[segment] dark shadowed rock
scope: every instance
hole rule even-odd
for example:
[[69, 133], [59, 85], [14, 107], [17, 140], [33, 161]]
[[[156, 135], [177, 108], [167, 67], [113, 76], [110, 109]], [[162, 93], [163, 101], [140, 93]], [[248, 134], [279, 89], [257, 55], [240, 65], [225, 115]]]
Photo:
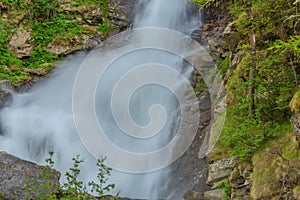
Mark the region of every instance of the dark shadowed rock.
[[228, 47], [231, 52], [235, 52], [237, 47], [241, 40], [243, 40], [245, 36], [244, 36], [237, 32], [236, 27], [235, 28], [236, 24], [233, 22], [229, 24], [228, 25], [225, 29], [222, 35], [224, 40], [228, 46]]
[[2, 108], [10, 105], [11, 104], [13, 99], [13, 95], [14, 89], [12, 85], [9, 81], [5, 80], [1, 80], [0, 83], [0, 108]]
[[[2, 200], [21, 200], [27, 197], [35, 197], [39, 195], [45, 185], [50, 187], [49, 193], [54, 193], [58, 190], [59, 184], [60, 173], [52, 169], [49, 169], [49, 177], [44, 167], [40, 166], [34, 163], [27, 161], [21, 159], [5, 152], [0, 152], [0, 191], [2, 194]], [[44, 176], [47, 175], [47, 177]]]

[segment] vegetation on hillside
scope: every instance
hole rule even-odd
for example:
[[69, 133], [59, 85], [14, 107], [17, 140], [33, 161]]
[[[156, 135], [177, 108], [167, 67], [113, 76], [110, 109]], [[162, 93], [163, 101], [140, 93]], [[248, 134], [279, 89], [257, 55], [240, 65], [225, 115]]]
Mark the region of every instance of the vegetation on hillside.
[[[194, 0], [202, 5], [202, 9], [208, 6], [215, 6], [221, 9], [226, 9], [231, 15], [234, 21], [231, 26], [240, 36], [236, 47], [230, 49], [231, 53], [224, 59], [218, 59], [220, 70], [224, 75], [229, 72], [230, 64], [230, 60], [235, 53], [243, 51], [243, 57], [239, 63], [230, 75], [226, 85], [228, 105], [227, 114], [227, 118], [220, 141], [220, 146], [224, 147], [228, 147], [230, 155], [238, 155], [242, 158], [246, 159], [263, 146], [267, 140], [278, 137], [292, 129], [289, 120], [292, 114], [289, 105], [293, 95], [299, 90], [300, 68], [300, 2], [293, 0], [270, 0], [266, 1], [256, 0], [236, 0], [232, 1], [220, 0]], [[229, 49], [225, 45], [224, 49]]]
[[[53, 44], [68, 45], [80, 45], [79, 36], [83, 34], [91, 35], [100, 34], [106, 36], [108, 31], [114, 29], [110, 24], [110, 20], [108, 14], [108, 5], [107, 0], [76, 0], [71, 2], [54, 0], [33, 0], [29, 1], [21, 0], [2, 0], [0, 4], [0, 80], [6, 79], [13, 82], [30, 81], [33, 76], [40, 73], [45, 74], [50, 71], [53, 67], [52, 63], [59, 59], [59, 55], [52, 53], [49, 49]], [[31, 54], [20, 57], [14, 51], [9, 48], [9, 43], [19, 32], [30, 33], [29, 41], [25, 41], [33, 48], [29, 50]], [[95, 9], [100, 7], [101, 11], [101, 16], [94, 20], [91, 20], [81, 11]], [[22, 50], [23, 46], [18, 46], [18, 50]], [[89, 26], [84, 25], [89, 23]]]
[[[228, 27], [234, 34], [230, 41], [224, 38], [226, 45], [222, 48], [229, 51], [227, 58], [217, 58], [217, 64], [222, 74], [226, 78], [227, 106], [226, 121], [216, 149], [209, 156], [209, 162], [231, 156], [238, 156], [244, 165], [253, 166], [251, 194], [254, 199], [274, 199], [299, 198], [300, 172], [300, 159], [299, 144], [294, 137], [290, 120], [294, 112], [299, 112], [300, 104], [299, 98], [300, 90], [299, 86], [300, 74], [300, 0], [194, 0], [203, 9], [214, 7], [220, 10], [228, 12], [233, 21]], [[239, 62], [232, 65], [233, 58], [238, 55], [242, 55]]]
[[[293, 112], [298, 112], [300, 107], [299, 99], [300, 87], [300, 0], [194, 0], [203, 9], [212, 6], [228, 11], [233, 19], [231, 29], [239, 34], [236, 46], [225, 45], [224, 49], [231, 50], [227, 57], [218, 59], [218, 65], [223, 76], [229, 75], [226, 85], [228, 106], [226, 122], [217, 148], [210, 156], [211, 160], [229, 156], [238, 156], [245, 162], [252, 161], [254, 165], [252, 196], [261, 197], [261, 187], [275, 195], [281, 196], [285, 187], [289, 187], [296, 191], [300, 191], [297, 181], [288, 178], [294, 176], [295, 169], [299, 167], [299, 151], [292, 141], [292, 127], [290, 121]], [[0, 80], [7, 79], [13, 82], [30, 81], [38, 68], [48, 72], [54, 67], [51, 63], [59, 59], [59, 55], [52, 53], [48, 50], [49, 44], [68, 44], [76, 41], [79, 36], [88, 32], [92, 34], [103, 33], [104, 38], [112, 28], [108, 14], [108, 0], [75, 0], [71, 2], [71, 8], [77, 8], [77, 12], [63, 12], [64, 3], [57, 0], [1, 0], [0, 5], [0, 75]], [[19, 31], [20, 27], [25, 30], [31, 32], [30, 44], [33, 48], [29, 56], [19, 57], [9, 49], [9, 43], [14, 35]], [[83, 161], [79, 158], [74, 159], [75, 164], [70, 173], [66, 174], [69, 183], [64, 186], [65, 195], [70, 197], [86, 195], [86, 189], [83, 183], [77, 180], [78, 172], [78, 165]], [[87, 16], [80, 12], [83, 6], [95, 6], [100, 4], [101, 10], [101, 18], [97, 21], [91, 21]], [[231, 63], [232, 59], [239, 52], [243, 52], [243, 56], [240, 62], [232, 69]], [[97, 192], [102, 195], [104, 191], [103, 187], [91, 182], [89, 185]], [[95, 29], [88, 28], [81, 23], [81, 21], [89, 23], [96, 27]], [[109, 171], [99, 171], [98, 177], [102, 178], [101, 173], [109, 173]], [[99, 160], [99, 169], [103, 169], [103, 161]], [[195, 89], [200, 89], [202, 85], [197, 85]], [[285, 184], [277, 180], [283, 179]], [[222, 187], [230, 187], [224, 183]], [[5, 20], [4, 14], [8, 16]]]

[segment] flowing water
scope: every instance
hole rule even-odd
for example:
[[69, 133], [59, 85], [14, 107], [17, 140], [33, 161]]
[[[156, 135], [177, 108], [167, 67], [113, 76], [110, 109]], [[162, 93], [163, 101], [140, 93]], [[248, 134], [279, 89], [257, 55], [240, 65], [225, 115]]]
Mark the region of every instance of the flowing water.
[[[55, 167], [63, 173], [67, 171], [72, 165], [71, 159], [77, 154], [86, 159], [81, 168], [81, 174], [80, 178], [84, 181], [94, 180], [97, 171], [95, 158], [89, 154], [82, 144], [76, 131], [72, 111], [72, 91], [77, 71], [88, 53], [81, 52], [70, 56], [60, 63], [50, 78], [35, 86], [24, 94], [14, 94], [14, 99], [12, 105], [1, 110], [0, 114], [1, 126], [3, 133], [0, 137], [0, 150], [4, 150], [10, 153], [42, 164], [50, 151], [55, 151]], [[174, 67], [174, 69], [182, 73], [185, 77], [190, 78], [192, 67], [182, 68], [182, 58], [157, 50], [147, 49], [128, 54], [118, 59], [108, 69], [99, 84], [96, 94], [96, 110], [99, 121], [103, 122], [103, 128], [108, 132], [107, 137], [118, 146], [129, 151], [141, 153], [152, 151], [165, 145], [170, 139], [177, 128], [179, 106], [173, 94], [161, 86], [146, 86], [136, 91], [130, 100], [129, 107], [132, 118], [137, 124], [144, 125], [149, 124], [149, 117], [145, 114], [153, 104], [162, 104], [168, 114], [168, 119], [158, 135], [148, 140], [134, 140], [128, 136], [124, 136], [121, 130], [117, 128], [109, 108], [111, 93], [114, 85], [123, 73], [138, 65], [154, 62]], [[200, 22], [200, 16], [186, 0], [141, 0], [136, 3], [133, 24], [133, 28], [154, 27], [168, 28], [188, 34], [198, 27]], [[170, 172], [166, 169], [142, 174], [127, 173], [114, 170], [109, 180], [110, 183], [114, 183], [117, 187], [110, 193], [121, 196], [133, 198], [156, 199], [161, 198], [166, 199], [172, 192], [166, 183]], [[100, 53], [98, 62], [103, 59]], [[122, 98], [118, 104], [123, 105]], [[139, 163], [142, 165], [147, 163]], [[66, 181], [62, 178], [62, 182]]]

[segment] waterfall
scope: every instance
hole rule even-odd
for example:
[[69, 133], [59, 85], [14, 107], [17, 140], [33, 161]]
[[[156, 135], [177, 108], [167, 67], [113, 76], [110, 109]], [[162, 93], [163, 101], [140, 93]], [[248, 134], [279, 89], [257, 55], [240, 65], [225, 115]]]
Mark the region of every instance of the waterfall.
[[[96, 160], [87, 150], [79, 138], [74, 121], [72, 106], [73, 89], [76, 76], [81, 65], [88, 56], [88, 52], [80, 52], [67, 57], [58, 64], [57, 68], [49, 78], [35, 86], [27, 92], [22, 94], [14, 94], [12, 105], [0, 110], [0, 121], [4, 134], [0, 135], [0, 149], [28, 160], [44, 164], [44, 159], [48, 157], [48, 152], [53, 150], [55, 154], [55, 168], [64, 174], [72, 165], [72, 157], [79, 153], [85, 160], [81, 167], [81, 179], [86, 182], [91, 180], [95, 180], [97, 171]], [[158, 85], [148, 85], [137, 89], [133, 94], [128, 105], [132, 119], [140, 126], [145, 126], [151, 120], [147, 114], [152, 105], [162, 104], [168, 116], [158, 134], [146, 140], [137, 140], [127, 135], [117, 126], [110, 108], [111, 102], [111, 97], [114, 86], [121, 77], [134, 66], [150, 63], [159, 63], [164, 65], [171, 66], [189, 80], [193, 69], [191, 65], [183, 69], [181, 58], [170, 53], [159, 50], [149, 49], [138, 50], [116, 59], [105, 72], [97, 87], [95, 98], [95, 108], [97, 117], [102, 125], [107, 138], [120, 148], [138, 153], [145, 153], [160, 148], [169, 142], [178, 128], [179, 103], [174, 94], [163, 87]], [[136, 2], [133, 28], [157, 27], [175, 30], [186, 34], [190, 33], [199, 26], [200, 18], [196, 9], [185, 0], [140, 0]], [[113, 183], [117, 186], [110, 194], [131, 198], [154, 199], [166, 199], [173, 192], [168, 190], [166, 178], [170, 175], [167, 169], [162, 169], [151, 172], [139, 173], [122, 172], [114, 169], [108, 183]], [[121, 108], [126, 105], [121, 97], [116, 103], [117, 109], [116, 113], [123, 121], [122, 115], [126, 116]], [[100, 52], [95, 62], [100, 62], [105, 58]], [[155, 118], [158, 122], [163, 121], [164, 115]], [[168, 46], [170, 41], [158, 41], [164, 45]], [[139, 36], [138, 40], [155, 40]], [[138, 163], [145, 166], [150, 163]], [[180, 82], [174, 84], [180, 87]], [[122, 159], [116, 155], [116, 160]], [[166, 77], [167, 80], [174, 77]], [[85, 97], [81, 96], [83, 102]], [[62, 175], [62, 182], [65, 181]]]

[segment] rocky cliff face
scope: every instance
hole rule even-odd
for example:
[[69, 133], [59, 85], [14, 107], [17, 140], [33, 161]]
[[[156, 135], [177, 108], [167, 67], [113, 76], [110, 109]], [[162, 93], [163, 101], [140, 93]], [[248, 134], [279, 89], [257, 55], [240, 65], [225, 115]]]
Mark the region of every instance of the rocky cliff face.
[[[209, 162], [207, 184], [211, 186], [210, 190], [204, 193], [204, 195], [201, 199], [209, 200], [220, 200], [226, 198], [235, 200], [246, 199], [291, 199], [299, 199], [299, 189], [300, 165], [299, 158], [300, 136], [299, 91], [293, 99], [290, 106], [294, 112], [291, 121], [294, 127], [294, 135], [287, 133], [282, 138], [272, 141], [266, 145], [267, 147], [260, 151], [247, 161], [239, 162], [237, 158], [209, 158]], [[238, 33], [235, 22], [231, 19], [229, 15], [218, 9], [214, 11], [215, 8], [208, 8], [205, 22], [200, 33], [201, 37], [200, 42], [207, 47], [215, 61], [228, 57], [229, 59], [229, 66], [223, 77], [225, 86], [232, 75], [238, 70], [237, 67], [241, 62], [245, 54], [245, 50], [238, 50], [237, 47], [241, 40], [245, 40], [247, 36]], [[234, 104], [235, 98], [234, 94], [227, 86], [227, 104]], [[192, 193], [188, 199], [200, 199]]]

